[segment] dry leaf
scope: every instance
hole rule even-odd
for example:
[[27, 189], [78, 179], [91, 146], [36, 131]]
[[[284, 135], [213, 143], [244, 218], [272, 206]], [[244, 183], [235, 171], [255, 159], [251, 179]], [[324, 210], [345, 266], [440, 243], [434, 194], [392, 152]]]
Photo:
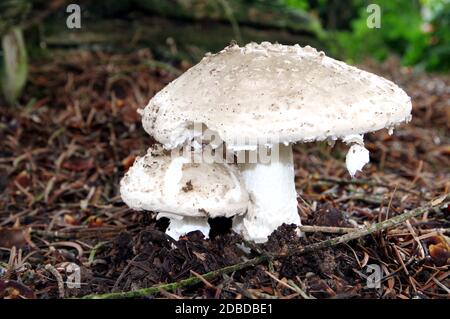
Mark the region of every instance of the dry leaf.
[[450, 265], [450, 240], [448, 237], [441, 235], [431, 237], [428, 241], [429, 245], [428, 250], [429, 248], [429, 253], [434, 263], [438, 266]]
[[76, 219], [71, 215], [67, 214], [65, 214], [64, 217], [64, 223], [66, 224], [73, 225], [77, 225], [78, 223]]

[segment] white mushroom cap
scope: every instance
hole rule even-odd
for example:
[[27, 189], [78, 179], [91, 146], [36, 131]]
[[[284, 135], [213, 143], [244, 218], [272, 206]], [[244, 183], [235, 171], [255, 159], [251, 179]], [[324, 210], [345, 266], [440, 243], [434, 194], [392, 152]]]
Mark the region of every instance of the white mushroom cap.
[[246, 212], [249, 199], [238, 170], [235, 166], [223, 163], [202, 164], [192, 163], [190, 158], [181, 156], [173, 158], [169, 154], [165, 154], [161, 148], [149, 149], [145, 156], [137, 158], [134, 164], [122, 179], [120, 185], [120, 191], [123, 201], [131, 208], [138, 210], [145, 210], [184, 216], [212, 218], [220, 216], [229, 217]]
[[384, 128], [390, 128], [399, 123], [410, 119], [411, 101], [407, 94], [391, 81], [328, 57], [324, 53], [307, 46], [303, 48], [298, 45], [288, 46], [264, 42], [260, 44], [251, 43], [243, 47], [232, 45], [216, 54], [209, 54], [200, 62], [168, 85], [151, 99], [143, 113], [143, 125], [145, 130], [168, 148], [173, 148], [183, 143], [191, 137], [189, 130], [191, 123], [202, 123], [215, 132], [232, 148], [253, 143], [244, 141], [241, 145], [235, 141], [241, 141], [245, 138], [257, 139], [259, 145], [268, 140], [274, 143], [284, 143], [342, 138], [352, 134], [362, 134]]

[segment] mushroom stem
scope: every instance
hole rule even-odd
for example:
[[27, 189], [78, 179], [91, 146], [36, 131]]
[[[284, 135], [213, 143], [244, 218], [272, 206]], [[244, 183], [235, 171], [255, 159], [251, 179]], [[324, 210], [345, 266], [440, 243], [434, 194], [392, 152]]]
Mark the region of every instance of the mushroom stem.
[[283, 223], [301, 225], [300, 219], [297, 209], [297, 195], [295, 187], [292, 146], [278, 145], [279, 154], [278, 158], [274, 157], [268, 164], [259, 163], [253, 164], [249, 163], [243, 164], [240, 168], [246, 188], [250, 195], [250, 201], [247, 213], [242, 217], [237, 216], [234, 220], [233, 224], [233, 228], [236, 232], [240, 232], [245, 238], [259, 243], [267, 241], [269, 235]]
[[162, 213], [158, 213], [157, 219], [164, 217], [168, 218], [170, 223], [166, 231], [168, 235], [176, 240], [181, 236], [193, 231], [200, 231], [207, 239], [210, 231], [210, 226], [208, 222], [207, 218], [201, 217], [189, 217], [170, 214]]

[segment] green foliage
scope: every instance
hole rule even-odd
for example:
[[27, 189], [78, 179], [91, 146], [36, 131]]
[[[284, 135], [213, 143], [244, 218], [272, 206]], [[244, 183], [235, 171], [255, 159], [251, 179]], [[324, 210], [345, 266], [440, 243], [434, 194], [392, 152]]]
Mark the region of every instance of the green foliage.
[[307, 8], [307, 0], [174, 0], [170, 1], [150, 0], [134, 0], [134, 4], [145, 11], [169, 17], [196, 19], [227, 20], [236, 25], [241, 24], [246, 24], [261, 25], [266, 27], [283, 28], [296, 32], [309, 32], [320, 38], [322, 30], [319, 21], [314, 17], [308, 14], [303, 8]]
[[0, 65], [0, 86], [6, 101], [12, 104], [17, 100], [26, 83], [28, 70], [27, 59], [27, 54], [22, 32], [20, 28], [13, 28], [1, 38]]
[[309, 9], [309, 4], [307, 0], [281, 0], [281, 3], [290, 8], [302, 10], [306, 10]]
[[337, 35], [337, 43], [349, 59], [355, 60], [359, 60], [365, 56], [369, 55], [379, 59], [386, 58], [391, 49], [403, 55], [411, 50], [411, 43], [415, 42], [421, 37], [420, 24], [421, 22], [420, 11], [416, 3], [412, 2], [406, 6], [404, 2], [387, 0], [379, 0], [374, 3], [379, 5], [381, 9], [381, 28], [369, 28], [367, 22], [370, 15], [362, 1], [354, 1], [360, 4], [359, 16], [351, 23], [351, 32], [339, 32]]
[[423, 53], [423, 58], [419, 62], [426, 70], [450, 70], [450, 1], [436, 0], [427, 0], [425, 3], [429, 17], [426, 17], [428, 21], [427, 27], [430, 29], [428, 44]]
[[[359, 61], [368, 55], [377, 59], [382, 60], [392, 53], [400, 55], [404, 64], [413, 65], [429, 70], [439, 70], [444, 71], [449, 70], [450, 40], [450, 0], [437, 0], [411, 1], [407, 5], [402, 1], [381, 0], [373, 1], [381, 7], [381, 28], [369, 28], [367, 22], [370, 13], [366, 11], [367, 2], [360, 0], [353, 0], [354, 4], [360, 8], [358, 17], [352, 21], [350, 31], [339, 31], [334, 34], [335, 39], [333, 47], [335, 55], [342, 56], [351, 61]], [[422, 14], [429, 10], [429, 22]]]
[[12, 27], [20, 25], [25, 19], [31, 8], [31, 2], [28, 0], [2, 0], [0, 3], [0, 36], [2, 36], [9, 31]]
[[27, 0], [9, 0], [0, 2], [0, 87], [4, 97], [8, 103], [13, 104], [18, 98], [26, 82], [28, 70], [27, 61], [27, 52], [22, 32], [21, 25], [25, 20], [31, 8], [31, 1]]

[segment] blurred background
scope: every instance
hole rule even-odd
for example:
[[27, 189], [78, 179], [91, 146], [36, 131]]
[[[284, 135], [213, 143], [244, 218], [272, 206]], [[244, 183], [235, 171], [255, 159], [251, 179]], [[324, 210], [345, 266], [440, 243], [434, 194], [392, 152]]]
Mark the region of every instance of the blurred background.
[[[401, 1], [379, 0], [375, 1], [357, 0], [118, 0], [96, 1], [82, 0], [76, 1], [54, 0], [1, 0], [0, 5], [0, 34], [2, 41], [0, 56], [1, 85], [4, 99], [13, 104], [18, 98], [27, 78], [27, 64], [31, 61], [76, 49], [117, 53], [133, 52], [141, 48], [149, 49], [149, 58], [146, 62], [153, 64], [157, 61], [183, 69], [198, 61], [205, 52], [220, 50], [232, 41], [242, 44], [252, 41], [268, 41], [290, 44], [310, 45], [323, 50], [329, 55], [353, 63], [360, 63], [368, 58], [382, 61], [391, 57], [397, 57], [403, 65], [418, 71], [449, 72], [450, 64], [450, 0], [405, 0]], [[376, 4], [380, 10], [379, 18], [376, 9], [370, 4]], [[72, 3], [77, 4], [75, 8], [68, 5]], [[378, 17], [378, 25], [373, 24]]]

